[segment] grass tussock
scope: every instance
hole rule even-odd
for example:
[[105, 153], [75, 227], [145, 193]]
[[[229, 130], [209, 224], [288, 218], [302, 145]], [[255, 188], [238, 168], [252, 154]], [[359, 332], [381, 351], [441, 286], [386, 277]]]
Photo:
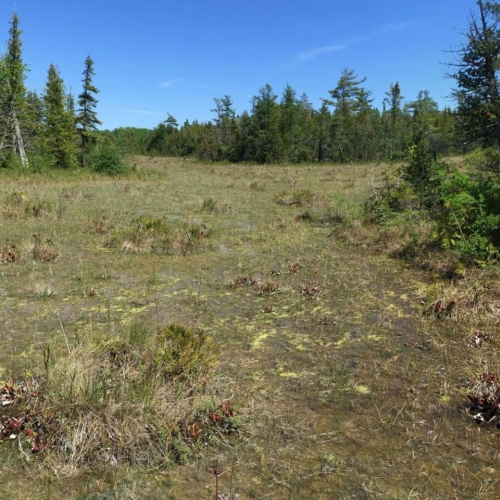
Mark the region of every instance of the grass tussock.
[[434, 316], [440, 318], [444, 318], [465, 324], [475, 324], [483, 322], [496, 322], [500, 321], [500, 309], [499, 305], [500, 295], [500, 288], [495, 284], [492, 285], [479, 279], [464, 279], [457, 282], [447, 283], [438, 283], [430, 288], [426, 301], [426, 306], [425, 313], [430, 316]]
[[34, 217], [33, 218], [49, 217], [53, 218], [61, 215], [62, 208], [57, 199], [51, 199], [40, 193], [14, 189], [4, 194], [0, 202], [0, 210], [5, 218], [14, 219]]
[[121, 227], [117, 227], [111, 231], [105, 246], [135, 253], [154, 253], [180, 255], [185, 255], [202, 252], [210, 248], [209, 240], [212, 235], [212, 230], [199, 221], [187, 221], [169, 222], [164, 218], [149, 215], [137, 217]]
[[113, 467], [123, 463], [153, 467], [170, 462], [183, 463], [198, 452], [201, 444], [207, 445], [215, 439], [235, 431], [237, 427], [235, 413], [228, 400], [217, 403], [212, 389], [215, 360], [211, 339], [202, 331], [173, 324], [156, 332], [134, 323], [123, 338], [106, 339], [100, 342], [85, 341], [71, 348], [63, 355], [54, 353], [50, 347], [46, 347], [43, 367], [26, 382], [5, 384], [0, 395], [2, 405], [7, 411], [0, 423], [0, 441], [13, 442], [26, 457], [33, 454], [54, 469], [75, 472], [98, 467]]

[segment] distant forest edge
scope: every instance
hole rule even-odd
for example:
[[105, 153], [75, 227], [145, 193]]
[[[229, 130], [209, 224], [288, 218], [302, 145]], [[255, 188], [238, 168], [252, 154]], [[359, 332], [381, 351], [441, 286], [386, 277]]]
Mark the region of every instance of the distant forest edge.
[[372, 93], [366, 88], [366, 80], [351, 69], [344, 69], [335, 87], [326, 92], [319, 109], [315, 109], [305, 94], [300, 95], [289, 85], [278, 95], [268, 83], [252, 98], [250, 110], [237, 114], [230, 95], [214, 98], [213, 120], [202, 123], [196, 121], [179, 124], [174, 116], [167, 113], [166, 119], [152, 130], [129, 127], [112, 130], [99, 130], [101, 123], [97, 116], [98, 90], [93, 82], [94, 63], [90, 56], [85, 60], [81, 93], [76, 97], [67, 92], [56, 65], [50, 64], [45, 88], [40, 95], [25, 86], [27, 67], [22, 58], [22, 33], [16, 13], [10, 22], [8, 49], [0, 63], [0, 166], [31, 169], [86, 167], [116, 173], [124, 168], [120, 158], [132, 154], [156, 156], [193, 157], [206, 161], [273, 163], [393, 161], [407, 160], [411, 147], [425, 139], [429, 155], [434, 159], [451, 154], [459, 154], [481, 147], [500, 146], [500, 91], [498, 81], [500, 54], [499, 3], [479, 0], [477, 14], [471, 11], [468, 29], [463, 32], [463, 45], [456, 50], [453, 62], [449, 64], [449, 77], [455, 80], [456, 88], [451, 92], [457, 107], [440, 109], [428, 90], [421, 90], [413, 100], [406, 100], [397, 81], [388, 87], [381, 110], [373, 106]]
[[214, 99], [214, 121], [203, 123], [187, 121], [180, 126], [172, 115], [152, 130], [124, 128], [100, 132], [127, 153], [166, 156], [193, 156], [205, 161], [275, 163], [372, 161], [381, 159], [400, 160], [405, 158], [418, 130], [425, 127], [431, 150], [436, 157], [462, 151], [464, 146], [457, 134], [457, 113], [449, 108], [440, 110], [427, 89], [420, 91], [414, 101], [403, 104], [403, 97], [398, 83], [392, 84], [386, 95], [382, 112], [372, 106], [371, 92], [363, 86], [366, 79], [360, 79], [353, 70], [345, 69], [336, 87], [329, 91], [330, 97], [323, 99], [320, 109], [314, 109], [305, 93], [299, 97], [291, 85], [286, 86], [280, 99], [269, 84], [261, 88], [251, 103], [251, 111], [237, 115], [229, 95]]

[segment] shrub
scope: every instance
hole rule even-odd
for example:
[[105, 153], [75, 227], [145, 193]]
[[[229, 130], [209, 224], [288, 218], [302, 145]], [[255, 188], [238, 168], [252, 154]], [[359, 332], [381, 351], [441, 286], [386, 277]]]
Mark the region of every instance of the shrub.
[[[466, 173], [450, 166], [434, 162], [426, 150], [425, 144], [418, 143], [410, 151], [410, 162], [400, 169], [400, 182], [387, 182], [384, 188], [376, 191], [364, 206], [367, 221], [393, 227], [403, 220], [408, 222], [428, 219], [434, 225], [433, 241], [427, 241], [428, 246], [436, 243], [445, 249], [452, 250], [465, 262], [481, 264], [489, 260], [498, 258], [500, 245], [500, 180], [497, 174], [500, 162], [500, 153], [488, 150], [475, 152], [467, 158], [467, 165], [473, 169]], [[411, 247], [417, 249], [421, 246], [413, 234]], [[402, 216], [407, 212], [415, 212], [416, 218], [410, 215]]]
[[500, 224], [500, 183], [491, 175], [482, 173], [466, 175], [453, 170], [440, 185], [440, 193], [442, 201], [442, 208], [437, 216], [437, 220], [441, 239], [444, 246], [455, 250], [467, 260], [479, 262], [498, 257], [498, 249], [500, 245], [500, 235], [498, 231]]
[[91, 151], [89, 157], [89, 163], [91, 167], [95, 172], [108, 174], [111, 175], [115, 175], [125, 173], [130, 169], [124, 162], [121, 154], [118, 148], [114, 145], [103, 143], [95, 146]]

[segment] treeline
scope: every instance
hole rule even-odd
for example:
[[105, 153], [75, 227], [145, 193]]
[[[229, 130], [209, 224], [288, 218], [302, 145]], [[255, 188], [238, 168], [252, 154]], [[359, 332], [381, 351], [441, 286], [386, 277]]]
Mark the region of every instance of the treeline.
[[[334, 89], [328, 91], [319, 108], [314, 107], [306, 94], [300, 95], [288, 84], [279, 97], [268, 83], [252, 98], [250, 110], [237, 114], [230, 95], [214, 99], [213, 119], [205, 123], [185, 121], [181, 126], [171, 114], [153, 130], [132, 128], [99, 131], [100, 122], [96, 110], [98, 90], [93, 83], [94, 63], [89, 56], [85, 61], [81, 91], [76, 97], [67, 92], [56, 65], [49, 65], [45, 89], [40, 94], [25, 87], [27, 67], [22, 58], [22, 43], [18, 17], [14, 14], [10, 28], [6, 54], [0, 59], [0, 167], [18, 166], [29, 169], [86, 167], [113, 172], [123, 171], [124, 166], [119, 154], [140, 154], [164, 156], [192, 156], [205, 161], [252, 162], [262, 163], [345, 162], [384, 160], [400, 161], [407, 158], [410, 147], [424, 137], [431, 155], [436, 158], [487, 144], [484, 140], [484, 128], [500, 142], [500, 115], [497, 111], [498, 94], [489, 100], [491, 86], [485, 88], [485, 98], [476, 89], [456, 94], [457, 110], [439, 108], [429, 91], [423, 90], [412, 100], [405, 101], [398, 83], [391, 84], [385, 96], [381, 110], [374, 106], [371, 92], [365, 86], [366, 78], [359, 78], [353, 70], [344, 69]], [[453, 76], [460, 85], [467, 85], [470, 77], [466, 73], [460, 81], [460, 69]], [[492, 59], [490, 71], [496, 72], [496, 60]], [[483, 57], [478, 48], [478, 60]], [[489, 108], [480, 107], [486, 101]]]
[[328, 92], [330, 97], [323, 99], [320, 109], [315, 109], [305, 94], [300, 95], [288, 84], [279, 98], [270, 85], [265, 85], [251, 101], [251, 111], [237, 115], [230, 96], [214, 99], [213, 120], [206, 123], [186, 122], [180, 126], [171, 115], [151, 131], [144, 129], [122, 128], [102, 133], [129, 153], [165, 156], [194, 156], [205, 161], [254, 162], [262, 163], [291, 162], [324, 162], [368, 161], [380, 159], [400, 160], [406, 157], [409, 146], [414, 143], [416, 133], [424, 127], [431, 150], [435, 156], [448, 155], [458, 149], [455, 131], [455, 114], [450, 108], [440, 109], [427, 90], [420, 91], [413, 101], [405, 102], [398, 83], [392, 84], [386, 94], [381, 111], [374, 107], [370, 92], [364, 87], [365, 79], [359, 79], [354, 71], [345, 69], [342, 73], [336, 87]]

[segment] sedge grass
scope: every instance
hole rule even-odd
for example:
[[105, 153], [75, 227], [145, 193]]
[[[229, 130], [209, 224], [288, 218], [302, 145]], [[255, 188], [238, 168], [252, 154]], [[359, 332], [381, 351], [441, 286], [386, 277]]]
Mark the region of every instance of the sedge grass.
[[[464, 408], [475, 374], [497, 366], [496, 319], [490, 316], [499, 278], [493, 269], [461, 281], [433, 283], [439, 278], [385, 256], [386, 248], [394, 254], [398, 234], [380, 236], [358, 218], [359, 208], [383, 174], [382, 165], [302, 166], [206, 165], [188, 161], [136, 158], [138, 173], [111, 180], [86, 174], [5, 178], [4, 192], [25, 192], [35, 200], [61, 200], [61, 212], [41, 211], [38, 216], [18, 208], [2, 221], [3, 248], [15, 244], [18, 260], [1, 264], [3, 311], [0, 369], [10, 379], [29, 371], [32, 378], [44, 373], [43, 353], [48, 344], [54, 351], [50, 370], [61, 389], [51, 396], [55, 415], [73, 414], [70, 434], [57, 434], [66, 452], [47, 451], [46, 476], [36, 465], [43, 455], [34, 455], [25, 469], [3, 460], [0, 469], [4, 491], [9, 498], [42, 498], [50, 493], [66, 498], [134, 496], [138, 498], [203, 498], [214, 494], [214, 468], [220, 468], [220, 494], [252, 498], [494, 498], [497, 455], [495, 428], [477, 425]], [[144, 381], [137, 359], [153, 360], [157, 352], [150, 344], [158, 331], [173, 323], [205, 331], [217, 347], [214, 372], [183, 387], [195, 391], [193, 397], [179, 398], [179, 382], [162, 389], [165, 373]], [[139, 251], [124, 251], [127, 232], [141, 216], [179, 228], [185, 221], [205, 224], [212, 232], [205, 245], [192, 251], [155, 251], [146, 239]], [[240, 432], [232, 440], [215, 432], [205, 445], [189, 441], [194, 423], [210, 425], [212, 411], [228, 398], [234, 402]], [[67, 459], [91, 455], [82, 438], [84, 430], [110, 440], [95, 455], [100, 468]], [[49, 262], [33, 259], [33, 234], [39, 233], [42, 245], [57, 250], [58, 258]], [[41, 492], [12, 480], [12, 476], [23, 477], [26, 469], [39, 481]], [[441, 299], [458, 303], [447, 315], [427, 311]], [[160, 440], [158, 428], [180, 419], [181, 440], [173, 431]], [[132, 417], [153, 418], [154, 441]], [[93, 416], [106, 414], [120, 432], [115, 434]], [[303, 205], [277, 203], [278, 199], [301, 201], [297, 194], [312, 193]], [[36, 284], [52, 286], [54, 295], [36, 294]], [[74, 380], [70, 399], [68, 395], [76, 363], [85, 368]], [[490, 336], [479, 346], [474, 340], [475, 329]], [[134, 449], [129, 458], [119, 455], [129, 441]], [[76, 475], [81, 468], [90, 472], [69, 481], [64, 475]], [[4, 443], [2, 453], [20, 455]], [[132, 396], [125, 380], [137, 382]], [[112, 235], [119, 236], [113, 246], [106, 244]], [[62, 325], [72, 354], [68, 356]], [[152, 445], [149, 459], [141, 452]], [[157, 448], [170, 439], [170, 448]], [[477, 290], [486, 290], [473, 302]], [[85, 421], [85, 408], [93, 408]], [[112, 363], [109, 351], [117, 352]]]

